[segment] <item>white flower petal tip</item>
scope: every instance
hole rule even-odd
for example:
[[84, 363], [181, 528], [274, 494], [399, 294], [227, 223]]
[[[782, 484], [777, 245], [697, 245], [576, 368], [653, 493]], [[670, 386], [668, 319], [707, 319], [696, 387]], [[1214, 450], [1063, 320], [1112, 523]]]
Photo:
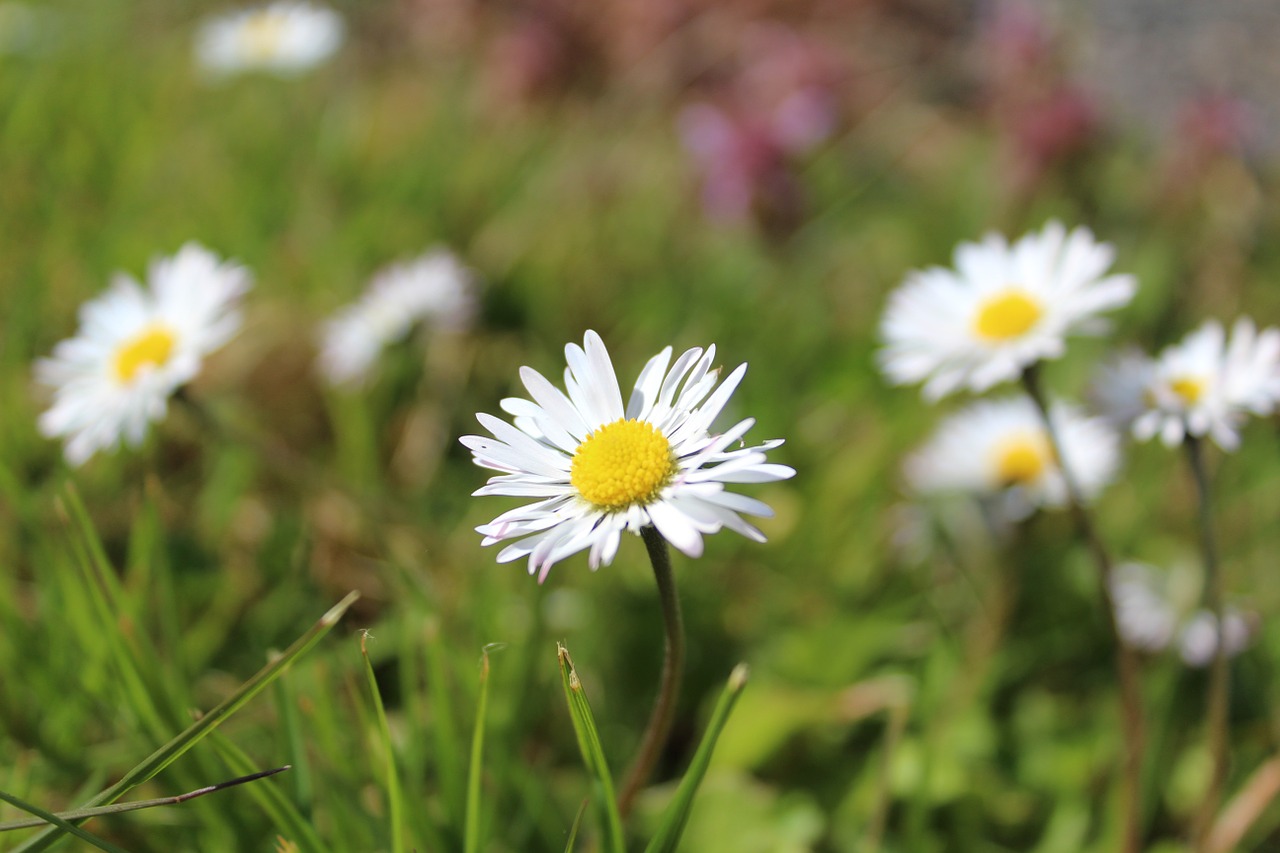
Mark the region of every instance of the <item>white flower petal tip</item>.
[[149, 423], [164, 418], [169, 397], [198, 374], [205, 357], [225, 344], [241, 325], [239, 302], [252, 283], [248, 272], [236, 263], [225, 261], [195, 243], [188, 243], [172, 256], [151, 263], [146, 290], [127, 276], [117, 275], [109, 291], [81, 306], [78, 336], [58, 343], [51, 357], [36, 361], [35, 370], [37, 381], [53, 390], [53, 404], [39, 419], [40, 432], [48, 438], [65, 438], [65, 457], [72, 466], [80, 466], [97, 452], [124, 443], [137, 447], [145, 436]]
[[[921, 497], [961, 494], [989, 500], [1004, 521], [1019, 520], [1039, 508], [1060, 508], [1067, 504], [1068, 494], [1039, 412], [1026, 396], [977, 401], [946, 419], [923, 447], [905, 460], [905, 474], [910, 491]], [[1119, 462], [1119, 435], [1103, 418], [1087, 417], [1068, 404], [1055, 403], [1050, 407], [1065, 457], [1086, 499], [1093, 499], [1115, 477]]]
[[884, 346], [877, 354], [878, 365], [892, 384], [923, 384], [922, 396], [932, 402], [964, 388], [978, 393], [1017, 377], [1031, 364], [1063, 355], [1068, 335], [1097, 333], [1099, 314], [1127, 305], [1136, 290], [1136, 280], [1130, 275], [1107, 274], [1115, 253], [1108, 244], [1096, 242], [1090, 230], [1079, 227], [1068, 233], [1062, 225], [1052, 221], [1040, 232], [1026, 235], [1010, 246], [1001, 236], [990, 234], [980, 243], [961, 243], [954, 252], [954, 269], [934, 268], [911, 272], [903, 284], [891, 294], [879, 330]]
[[322, 326], [317, 369], [327, 383], [335, 387], [356, 388], [369, 381], [379, 357], [387, 346], [404, 339], [419, 325], [429, 326], [432, 331], [462, 331], [469, 327], [477, 311], [478, 299], [474, 274], [450, 251], [437, 247], [410, 261], [389, 265], [374, 275], [366, 291], [358, 301], [340, 310]]
[[581, 345], [566, 345], [565, 389], [559, 389], [532, 368], [522, 367], [518, 374], [533, 399], [507, 398], [501, 408], [514, 416], [513, 424], [480, 412], [476, 418], [493, 437], [466, 436], [461, 439], [477, 465], [501, 472], [475, 493], [531, 497], [535, 502], [509, 511], [477, 529], [486, 545], [510, 542], [498, 555], [499, 563], [525, 558], [529, 572], [543, 582], [556, 562], [585, 550], [592, 570], [613, 562], [623, 532], [637, 533], [651, 525], [676, 549], [692, 558], [702, 555], [705, 537], [727, 527], [757, 542], [765, 539], [742, 515], [769, 516], [773, 511], [760, 501], [726, 490], [728, 484], [778, 481], [795, 476], [792, 467], [766, 462], [766, 452], [782, 443], [776, 439], [755, 447], [737, 446], [754, 421], [746, 418], [725, 432], [711, 433], [712, 426], [746, 372], [743, 364], [717, 386], [719, 373], [712, 369], [715, 347], [689, 349], [672, 363], [668, 346], [642, 369], [625, 403], [608, 351], [599, 335], [588, 330]]
[[1137, 352], [1124, 353], [1100, 370], [1095, 382], [1094, 398], [1102, 411], [1120, 428], [1129, 429], [1136, 440], [1145, 441], [1158, 437], [1165, 446], [1176, 447], [1189, 437], [1208, 437], [1226, 452], [1239, 447], [1239, 431], [1249, 414], [1267, 416], [1280, 404], [1280, 330], [1271, 328], [1258, 332], [1252, 320], [1244, 316], [1234, 323], [1229, 339], [1220, 323], [1211, 319], [1154, 359]]
[[260, 70], [284, 76], [301, 73], [329, 59], [341, 45], [345, 29], [343, 19], [332, 9], [302, 0], [277, 0], [272, 3], [211, 18], [202, 25], [196, 37], [195, 55], [198, 66], [212, 77], [219, 78], [242, 72]]

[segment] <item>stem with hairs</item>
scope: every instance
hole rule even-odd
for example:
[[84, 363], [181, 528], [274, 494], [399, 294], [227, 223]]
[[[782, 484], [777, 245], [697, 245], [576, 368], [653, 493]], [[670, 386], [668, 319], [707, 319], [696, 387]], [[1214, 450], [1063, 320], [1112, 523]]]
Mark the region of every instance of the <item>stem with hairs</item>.
[[1210, 491], [1201, 438], [1188, 435], [1184, 442], [1197, 493], [1198, 505], [1198, 520], [1205, 575], [1205, 603], [1215, 619], [1216, 643], [1210, 669], [1206, 702], [1207, 731], [1212, 767], [1208, 786], [1193, 824], [1193, 836], [1197, 850], [1207, 850], [1209, 833], [1222, 798], [1229, 762], [1228, 722], [1229, 706], [1229, 671], [1225, 639], [1223, 579], [1212, 522]]
[[659, 691], [635, 758], [621, 789], [618, 802], [619, 811], [624, 818], [628, 814], [636, 796], [649, 779], [668, 739], [674, 719], [684, 661], [685, 649], [683, 622], [666, 540], [652, 525], [642, 528], [641, 533], [653, 567], [663, 614], [665, 632], [664, 655]]
[[1096, 567], [1099, 595], [1107, 624], [1116, 650], [1115, 662], [1120, 692], [1124, 755], [1122, 763], [1122, 852], [1137, 853], [1141, 850], [1143, 801], [1142, 796], [1142, 773], [1145, 744], [1145, 724], [1142, 705], [1139, 663], [1136, 652], [1120, 638], [1112, 593], [1113, 562], [1093, 523], [1074, 473], [1066, 462], [1058, 429], [1052, 418], [1041, 383], [1037, 363], [1023, 371], [1022, 384], [1041, 416], [1067, 492], [1069, 507], [1075, 523], [1091, 554]]

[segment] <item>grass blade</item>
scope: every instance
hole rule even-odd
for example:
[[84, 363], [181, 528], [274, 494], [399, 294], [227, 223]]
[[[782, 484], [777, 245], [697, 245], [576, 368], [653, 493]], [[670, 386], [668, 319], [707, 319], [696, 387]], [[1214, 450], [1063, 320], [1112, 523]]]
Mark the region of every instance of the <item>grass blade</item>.
[[674, 853], [687, 823], [695, 794], [708, 768], [718, 737], [724, 728], [748, 677], [748, 669], [745, 664], [739, 664], [733, 671], [712, 715], [707, 731], [687, 771], [678, 788], [674, 799], [664, 814], [658, 831], [645, 849], [645, 853]]
[[467, 853], [477, 853], [480, 841], [480, 804], [483, 750], [487, 705], [489, 674], [489, 646], [483, 652], [479, 691], [476, 716], [471, 747], [471, 761], [469, 770], [466, 807], [464, 848]]
[[[329, 853], [329, 849], [320, 838], [313, 826], [277, 785], [254, 786], [249, 793], [272, 821], [277, 832], [293, 840], [299, 850], [308, 853]], [[229, 740], [218, 733], [210, 738], [211, 744], [232, 772], [241, 773], [254, 765], [248, 756]]]
[[[90, 800], [85, 807], [92, 807], [112, 803], [129, 790], [151, 778], [189, 750], [276, 679], [297, 659], [306, 653], [335, 626], [345, 612], [360, 596], [353, 591], [328, 611], [305, 633], [280, 655], [239, 687], [232, 695], [126, 773], [117, 783]], [[29, 853], [45, 850], [66, 833], [61, 827], [55, 826], [25, 842], [15, 853]]]
[[559, 665], [564, 689], [575, 732], [584, 761], [592, 778], [592, 800], [596, 808], [602, 839], [602, 849], [607, 853], [625, 853], [624, 838], [612, 780], [588, 701], [568, 652], [562, 644], [557, 644]]
[[[99, 816], [117, 814], [169, 805], [176, 805], [221, 790], [237, 786], [282, 772], [291, 768], [287, 765], [264, 771], [253, 771], [231, 780], [197, 789], [180, 795], [116, 804], [105, 806], [52, 813], [53, 817], [62, 821], [81, 820]], [[21, 819], [0, 823], [0, 832], [43, 826], [52, 822], [46, 817], [38, 816], [31, 819]], [[14, 802], [18, 807], [38, 815], [44, 814], [37, 809]], [[0, 791], [0, 799], [15, 798]]]
[[108, 853], [128, 853], [120, 848], [67, 821], [63, 818], [42, 809], [0, 790], [0, 799], [39, 818], [41, 823], [47, 823], [84, 841]]
[[581, 823], [590, 801], [584, 799], [577, 812], [569, 833], [566, 844], [565, 853], [573, 853]]
[[378, 726], [386, 761], [386, 778], [389, 818], [391, 826], [392, 849], [393, 853], [404, 853], [405, 848], [403, 810], [403, 799], [395, 759], [395, 751], [383, 702], [367, 649], [367, 641], [370, 635], [366, 630], [361, 636], [360, 645], [367, 680], [374, 704]]

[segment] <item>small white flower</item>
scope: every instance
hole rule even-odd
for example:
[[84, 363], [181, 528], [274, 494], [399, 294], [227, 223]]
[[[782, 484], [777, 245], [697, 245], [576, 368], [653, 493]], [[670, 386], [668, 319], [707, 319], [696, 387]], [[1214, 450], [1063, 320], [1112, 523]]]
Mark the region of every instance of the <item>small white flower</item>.
[[1148, 652], [1160, 652], [1167, 648], [1172, 641], [1177, 630], [1179, 616], [1162, 582], [1158, 580], [1156, 570], [1145, 564], [1129, 562], [1117, 566], [1112, 578], [1111, 587], [1117, 630], [1123, 642], [1134, 648]]
[[1268, 415], [1280, 400], [1280, 330], [1270, 328], [1259, 333], [1250, 318], [1239, 318], [1234, 325], [1229, 343], [1220, 322], [1210, 320], [1179, 343], [1164, 350], [1156, 361], [1132, 354], [1101, 373], [1097, 382], [1097, 398], [1118, 424], [1131, 423], [1134, 436], [1144, 441], [1158, 435], [1167, 446], [1181, 443], [1187, 435], [1198, 437], [1209, 436], [1224, 450], [1234, 450], [1239, 445], [1239, 429], [1247, 414]]
[[196, 57], [199, 65], [214, 75], [222, 76], [248, 70], [263, 70], [285, 75], [304, 71], [328, 59], [340, 46], [344, 31], [343, 19], [331, 9], [299, 0], [278, 0], [267, 5], [225, 14], [209, 20], [200, 28], [196, 43]]
[[485, 545], [518, 538], [498, 554], [499, 563], [527, 557], [529, 572], [544, 581], [553, 563], [587, 549], [592, 570], [612, 562], [624, 531], [635, 533], [650, 525], [678, 550], [694, 558], [702, 553], [702, 537], [726, 527], [759, 542], [765, 537], [739, 515], [772, 516], [772, 511], [763, 502], [725, 490], [727, 484], [769, 482], [794, 476], [793, 468], [766, 462], [766, 452], [783, 444], [775, 439], [754, 447], [739, 446], [754, 420], [746, 418], [721, 434], [709, 430], [745, 374], [746, 364], [740, 365], [717, 387], [719, 369], [713, 369], [715, 347], [689, 349], [671, 364], [673, 350], [669, 346], [644, 365], [624, 409], [620, 388], [606, 348], [596, 332], [587, 331], [583, 346], [566, 345], [565, 394], [531, 367], [520, 368], [521, 379], [533, 399], [507, 398], [500, 405], [514, 417], [514, 425], [484, 413], [476, 416], [493, 437], [465, 436], [460, 441], [472, 451], [476, 465], [502, 472], [473, 494], [535, 498], [535, 502], [504, 513], [478, 529]]
[[[906, 459], [905, 474], [911, 489], [922, 496], [961, 494], [996, 498], [1005, 517], [1022, 518], [1038, 507], [1054, 508], [1066, 505], [1068, 495], [1043, 422], [1032, 402], [1024, 396], [976, 402], [945, 420], [924, 447]], [[1096, 495], [1113, 479], [1119, 460], [1118, 439], [1114, 431], [1100, 418], [1085, 417], [1075, 408], [1061, 403], [1052, 405], [1050, 413], [1063, 446], [1063, 453], [1086, 500]]]
[[1100, 313], [1126, 305], [1136, 290], [1136, 280], [1130, 275], [1105, 275], [1115, 256], [1111, 245], [1096, 242], [1090, 230], [1080, 226], [1069, 233], [1060, 223], [1050, 221], [1040, 233], [1028, 234], [1010, 246], [1000, 235], [989, 234], [982, 243], [961, 243], [954, 252], [954, 270], [936, 267], [912, 273], [891, 296], [880, 327], [885, 346], [877, 356], [883, 372], [893, 384], [924, 383], [923, 396], [933, 401], [964, 387], [979, 392], [1019, 376], [1025, 368], [1041, 360], [1061, 357], [1068, 334], [1101, 332]]
[[456, 331], [467, 328], [478, 309], [472, 273], [449, 250], [435, 249], [410, 262], [394, 264], [377, 273], [359, 301], [339, 311], [322, 329], [319, 368], [323, 376], [333, 385], [357, 385], [367, 380], [377, 358], [386, 346], [405, 338], [417, 323], [426, 322], [436, 329]]
[[[1182, 628], [1179, 637], [1179, 651], [1182, 659], [1187, 665], [1198, 668], [1208, 666], [1215, 657], [1218, 647], [1218, 623], [1213, 613], [1207, 610], [1202, 610], [1195, 613]], [[1233, 657], [1246, 649], [1252, 641], [1254, 631], [1248, 618], [1236, 608], [1227, 607], [1224, 612], [1223, 633], [1224, 649], [1227, 657]]]
[[149, 291], [125, 274], [116, 274], [109, 292], [81, 306], [79, 336], [57, 344], [52, 357], [36, 363], [37, 380], [54, 390], [54, 405], [40, 417], [39, 428], [46, 437], [66, 437], [65, 456], [70, 464], [79, 466], [97, 451], [124, 441], [135, 446], [144, 438], [148, 423], [165, 417], [169, 395], [196, 376], [205, 357], [232, 337], [241, 324], [238, 301], [248, 288], [251, 280], [245, 268], [218, 259], [213, 253], [191, 242], [173, 256], [153, 261], [148, 272]]

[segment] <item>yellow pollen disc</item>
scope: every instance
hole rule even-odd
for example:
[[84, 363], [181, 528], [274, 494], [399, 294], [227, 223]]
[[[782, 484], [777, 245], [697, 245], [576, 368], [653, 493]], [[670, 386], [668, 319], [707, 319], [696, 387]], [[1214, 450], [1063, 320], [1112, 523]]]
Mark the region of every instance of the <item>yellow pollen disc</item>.
[[284, 19], [282, 15], [268, 11], [263, 11], [252, 15], [244, 24], [242, 35], [244, 47], [249, 56], [256, 59], [269, 59], [278, 51], [285, 29]]
[[117, 378], [123, 383], [131, 383], [142, 368], [163, 366], [171, 357], [175, 343], [175, 336], [167, 327], [160, 325], [150, 325], [139, 334], [122, 345], [115, 354], [114, 367]]
[[1009, 288], [989, 298], [981, 306], [974, 321], [974, 331], [979, 337], [993, 341], [1003, 341], [1020, 336], [1032, 329], [1044, 312], [1039, 302], [1021, 290]]
[[997, 479], [1004, 486], [1026, 485], [1036, 481], [1042, 474], [1048, 463], [1048, 449], [1043, 441], [1030, 436], [1020, 436], [1007, 441], [997, 449]]
[[658, 430], [645, 421], [621, 419], [593, 431], [576, 449], [571, 463], [570, 482], [585, 499], [598, 507], [608, 510], [619, 510], [632, 505], [650, 503], [672, 478], [676, 470], [676, 462], [669, 442]]
[[1205, 384], [1203, 380], [1191, 377], [1181, 377], [1170, 382], [1169, 387], [1187, 406], [1195, 406], [1201, 398], [1205, 390]]

